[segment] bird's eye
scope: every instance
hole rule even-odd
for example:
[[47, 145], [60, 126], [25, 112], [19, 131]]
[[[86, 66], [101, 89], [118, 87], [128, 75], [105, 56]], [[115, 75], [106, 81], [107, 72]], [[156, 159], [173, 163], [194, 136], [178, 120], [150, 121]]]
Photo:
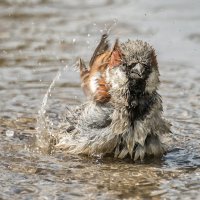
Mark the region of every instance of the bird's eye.
[[137, 63], [133, 63], [129, 66], [132, 68], [135, 67]]
[[144, 63], [140, 63], [146, 68], [150, 68], [150, 66]]
[[143, 67], [144, 67], [146, 72], [151, 72], [151, 68], [150, 65], [143, 63], [142, 62]]
[[142, 66], [146, 69], [144, 70], [149, 70], [150, 68], [150, 66], [144, 63], [142, 63]]
[[124, 71], [125, 73], [127, 66], [125, 63], [121, 66], [122, 71]]

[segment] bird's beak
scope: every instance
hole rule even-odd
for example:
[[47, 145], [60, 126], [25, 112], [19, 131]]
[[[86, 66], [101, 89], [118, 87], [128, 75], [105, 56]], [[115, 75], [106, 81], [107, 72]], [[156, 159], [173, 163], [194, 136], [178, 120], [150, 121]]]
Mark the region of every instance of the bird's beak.
[[143, 71], [143, 67], [139, 62], [134, 68], [135, 71], [141, 76]]
[[133, 73], [135, 73], [139, 75], [140, 76], [142, 76], [143, 71], [143, 67], [139, 62], [138, 65], [137, 63], [131, 71]]

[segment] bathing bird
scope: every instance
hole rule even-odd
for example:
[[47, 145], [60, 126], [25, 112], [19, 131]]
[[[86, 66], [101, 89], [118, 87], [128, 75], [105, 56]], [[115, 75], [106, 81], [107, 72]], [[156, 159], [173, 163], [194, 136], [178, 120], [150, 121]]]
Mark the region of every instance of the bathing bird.
[[163, 140], [164, 136], [170, 134], [170, 123], [162, 117], [163, 110], [161, 97], [157, 91], [159, 84], [159, 69], [156, 54], [154, 48], [149, 44], [141, 40], [129, 40], [125, 42], [120, 42], [116, 39], [112, 48], [109, 44], [108, 35], [104, 34], [101, 39], [92, 56], [88, 65], [80, 58], [79, 62], [81, 86], [87, 98], [87, 101], [75, 109], [68, 112], [67, 118], [70, 125], [63, 137], [59, 139], [58, 146], [66, 149], [71, 153], [84, 154], [90, 156], [102, 156], [109, 155], [122, 159], [128, 157], [134, 160], [143, 160], [147, 157], [161, 157], [166, 151], [166, 146]]

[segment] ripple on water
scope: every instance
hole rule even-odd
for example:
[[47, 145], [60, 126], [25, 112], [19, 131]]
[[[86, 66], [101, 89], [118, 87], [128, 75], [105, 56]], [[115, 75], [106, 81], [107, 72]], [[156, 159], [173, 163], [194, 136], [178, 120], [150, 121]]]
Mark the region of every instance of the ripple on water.
[[[189, 3], [185, 0], [152, 2], [143, 1], [117, 0], [90, 1], [38, 0], [25, 1], [21, 0], [1, 0], [0, 5], [0, 23], [1, 27], [0, 38], [0, 153], [0, 195], [2, 199], [10, 199], [14, 197], [18, 199], [144, 199], [199, 199], [200, 181], [200, 160], [199, 153], [200, 149], [199, 78], [199, 1], [193, 1]], [[55, 152], [51, 147], [52, 141], [49, 137], [49, 130], [45, 130], [46, 136], [43, 140], [46, 149], [38, 151], [34, 145], [36, 130], [37, 111], [39, 110], [44, 95], [59, 68], [75, 61], [78, 56], [89, 58], [93, 47], [97, 44], [93, 41], [98, 40], [102, 31], [108, 31], [111, 27], [111, 40], [119, 36], [123, 42], [127, 37], [148, 40], [157, 50], [161, 74], [161, 86], [160, 91], [162, 95], [165, 109], [164, 114], [173, 124], [174, 142], [170, 151], [161, 161], [150, 160], [146, 163], [134, 163], [129, 160], [117, 160], [110, 158], [90, 158], [71, 155], [67, 155], [63, 152]], [[80, 82], [78, 75], [73, 69], [62, 73], [48, 99], [48, 107], [46, 113], [53, 124], [51, 131], [59, 132], [59, 124], [63, 119], [67, 105], [76, 105], [85, 99], [79, 86]], [[176, 12], [181, 8], [183, 12]]]

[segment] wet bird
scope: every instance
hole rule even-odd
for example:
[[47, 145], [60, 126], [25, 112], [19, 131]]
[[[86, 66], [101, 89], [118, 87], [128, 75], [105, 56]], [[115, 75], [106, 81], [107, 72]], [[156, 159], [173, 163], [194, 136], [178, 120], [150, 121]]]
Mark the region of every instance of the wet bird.
[[124, 43], [120, 43], [117, 39], [111, 49], [108, 40], [108, 36], [104, 34], [91, 59], [87, 67], [82, 59], [79, 60], [80, 70], [81, 85], [85, 94], [88, 98], [88, 101], [74, 110], [68, 113], [68, 119], [71, 129], [68, 129], [67, 134], [59, 140], [58, 146], [66, 149], [72, 153], [85, 154], [90, 156], [97, 155], [103, 156], [108, 154], [118, 158], [122, 158], [129, 157], [135, 160], [142, 160], [147, 156], [161, 157], [166, 151], [166, 147], [162, 140], [164, 136], [170, 133], [170, 124], [161, 116], [163, 111], [161, 98], [157, 91], [159, 83], [159, 71], [155, 51], [148, 43], [140, 40], [133, 41], [129, 40]]
[[80, 59], [79, 63], [80, 69], [80, 76], [82, 83], [81, 87], [82, 86], [83, 90], [87, 97], [88, 97], [96, 102], [103, 103], [108, 102], [110, 98], [109, 89], [109, 84], [106, 79], [106, 69], [115, 65], [117, 66], [120, 62], [120, 58], [118, 54], [118, 40], [116, 40], [115, 44], [112, 50], [109, 49], [109, 46], [107, 38], [108, 36], [104, 34], [101, 39], [101, 40], [94, 53], [89, 63], [89, 67], [86, 67], [85, 63]]

